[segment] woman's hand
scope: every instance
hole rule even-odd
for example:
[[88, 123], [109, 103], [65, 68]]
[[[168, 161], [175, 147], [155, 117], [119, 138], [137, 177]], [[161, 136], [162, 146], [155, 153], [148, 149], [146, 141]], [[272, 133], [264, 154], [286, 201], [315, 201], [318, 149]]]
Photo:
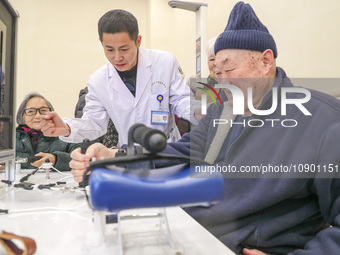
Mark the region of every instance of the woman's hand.
[[49, 159], [49, 161], [54, 167], [56, 158], [53, 154], [40, 152], [41, 153], [38, 153], [34, 156], [38, 156], [42, 157], [42, 158], [38, 160], [31, 163], [31, 165], [38, 168], [39, 167], [44, 163], [46, 162], [46, 159]]
[[256, 249], [250, 249], [244, 248], [243, 251], [244, 255], [266, 255], [266, 254]]

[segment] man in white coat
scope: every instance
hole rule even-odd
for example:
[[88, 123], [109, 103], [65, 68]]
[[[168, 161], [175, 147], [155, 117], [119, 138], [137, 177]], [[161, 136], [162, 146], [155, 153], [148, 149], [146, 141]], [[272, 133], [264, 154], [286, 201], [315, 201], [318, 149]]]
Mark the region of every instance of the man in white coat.
[[[137, 19], [129, 12], [116, 9], [105, 13], [98, 22], [98, 31], [105, 55], [109, 62], [91, 75], [88, 81], [89, 92], [86, 96], [86, 105], [81, 119], [61, 118], [54, 112], [48, 113], [41, 124], [44, 135], [49, 136], [60, 136], [61, 140], [69, 142], [80, 142], [85, 138], [92, 140], [105, 134], [109, 118], [113, 121], [119, 134], [119, 145], [128, 144], [128, 130], [134, 123], [142, 123], [152, 128], [158, 129], [165, 133], [169, 141], [175, 141], [179, 139], [180, 135], [175, 123], [174, 114], [195, 123], [193, 113], [190, 109], [190, 89], [186, 84], [184, 75], [176, 59], [171, 53], [155, 50], [144, 49], [140, 47], [141, 43], [141, 35], [139, 35]], [[197, 102], [193, 108], [200, 113]]]

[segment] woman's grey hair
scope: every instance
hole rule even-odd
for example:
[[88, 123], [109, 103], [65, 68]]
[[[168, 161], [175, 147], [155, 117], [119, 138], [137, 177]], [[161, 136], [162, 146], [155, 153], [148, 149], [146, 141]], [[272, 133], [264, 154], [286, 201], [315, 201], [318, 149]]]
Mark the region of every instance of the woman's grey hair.
[[38, 97], [44, 99], [49, 107], [50, 107], [53, 112], [54, 110], [54, 109], [51, 103], [44, 97], [40, 94], [36, 92], [32, 92], [32, 93], [27, 94], [22, 102], [19, 107], [17, 113], [17, 117], [16, 117], [18, 125], [23, 125], [25, 124], [24, 117], [24, 111], [27, 104], [29, 100], [35, 97]]

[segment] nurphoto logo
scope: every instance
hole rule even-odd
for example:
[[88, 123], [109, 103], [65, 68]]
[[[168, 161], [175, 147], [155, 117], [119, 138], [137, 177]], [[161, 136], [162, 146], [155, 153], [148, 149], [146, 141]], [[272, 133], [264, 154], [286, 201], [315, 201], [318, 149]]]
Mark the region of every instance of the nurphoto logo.
[[[306, 108], [303, 104], [308, 102], [311, 98], [311, 94], [310, 91], [304, 88], [296, 87], [282, 87], [280, 93], [281, 91], [281, 116], [287, 116], [287, 105], [295, 105], [304, 115], [308, 116], [312, 115]], [[285, 127], [294, 127], [298, 124], [296, 120], [292, 119], [286, 119], [282, 120], [276, 119], [250, 119], [247, 123], [243, 122], [237, 123], [230, 120], [218, 119], [214, 119], [214, 127], [217, 125], [230, 123], [231, 126], [237, 124], [247, 125], [254, 127], [259, 127], [263, 126], [265, 122], [269, 122], [274, 127], [274, 123], [278, 121], [282, 123], [280, 124]], [[245, 102], [245, 98], [241, 89], [234, 85], [228, 84], [216, 84], [215, 87], [216, 88], [228, 89], [231, 93], [233, 97], [233, 108], [232, 106], [233, 115], [244, 115]], [[253, 105], [252, 89], [250, 86], [247, 90], [249, 96], [247, 98], [247, 105], [250, 112], [258, 116], [268, 116], [275, 112], [278, 106], [278, 89], [275, 87], [272, 88], [272, 104], [270, 109], [256, 109]], [[207, 95], [202, 93], [202, 103], [201, 112], [204, 116], [207, 112]], [[304, 97], [291, 99], [287, 97], [289, 93], [299, 93], [304, 95]], [[215, 89], [204, 83], [200, 83], [206, 86], [216, 94], [222, 106], [221, 100]], [[200, 88], [209, 94], [213, 98], [216, 106], [216, 101], [213, 96], [208, 90]]]

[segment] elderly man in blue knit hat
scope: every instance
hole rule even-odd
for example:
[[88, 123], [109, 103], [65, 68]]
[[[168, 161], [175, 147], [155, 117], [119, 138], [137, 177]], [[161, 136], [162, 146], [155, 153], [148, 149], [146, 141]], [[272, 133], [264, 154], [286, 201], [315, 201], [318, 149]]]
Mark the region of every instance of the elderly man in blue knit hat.
[[[225, 179], [225, 195], [223, 200], [209, 207], [193, 207], [186, 209], [188, 213], [237, 254], [256, 255], [267, 254], [314, 255], [339, 254], [340, 248], [340, 156], [340, 102], [334, 98], [320, 92], [295, 87], [282, 69], [276, 66], [275, 60], [278, 55], [275, 42], [268, 30], [260, 21], [249, 4], [239, 2], [234, 6], [225, 30], [217, 39], [215, 44], [216, 64], [220, 86], [225, 89], [226, 97], [223, 104], [209, 107], [207, 114], [192, 131], [177, 142], [168, 144], [165, 153], [184, 155], [201, 158], [211, 164], [210, 168], [198, 167], [193, 168], [196, 174], [201, 170], [206, 174], [212, 171], [221, 171]], [[98, 143], [88, 148], [95, 156], [112, 157], [112, 153]], [[70, 165], [76, 171], [82, 172], [87, 165], [77, 153]]]

